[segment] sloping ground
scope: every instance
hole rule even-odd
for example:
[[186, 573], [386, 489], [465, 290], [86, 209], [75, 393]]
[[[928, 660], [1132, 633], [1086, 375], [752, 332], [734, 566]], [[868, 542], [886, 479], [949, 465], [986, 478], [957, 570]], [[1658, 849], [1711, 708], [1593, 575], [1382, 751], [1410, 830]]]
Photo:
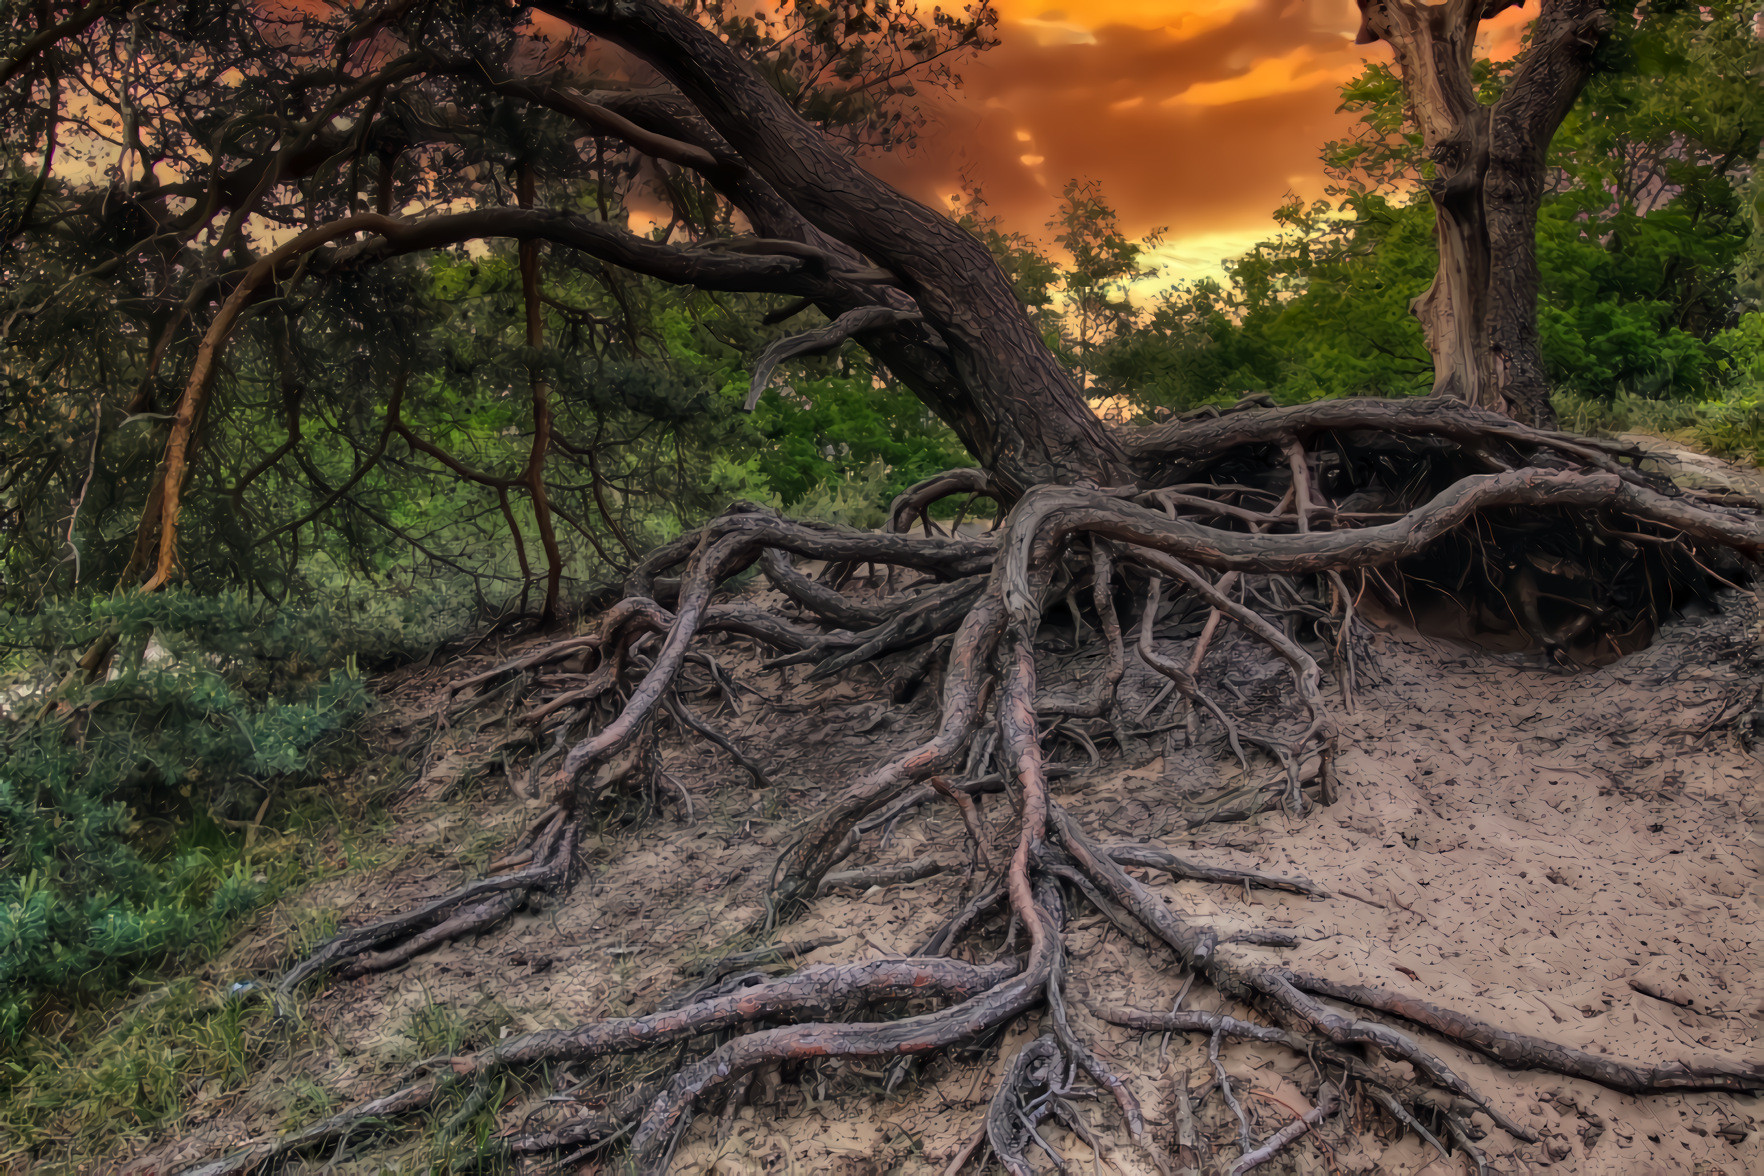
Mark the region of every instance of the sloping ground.
[[[1106, 841], [1158, 841], [1200, 860], [1306, 876], [1332, 891], [1326, 899], [1149, 878], [1176, 907], [1233, 926], [1290, 928], [1304, 943], [1287, 957], [1320, 976], [1410, 991], [1515, 1030], [1642, 1061], [1759, 1054], [1763, 768], [1736, 745], [1730, 724], [1750, 707], [1764, 668], [1753, 600], [1736, 592], [1723, 611], [1676, 619], [1646, 651], [1571, 677], [1393, 631], [1374, 633], [1356, 713], [1342, 716], [1341, 799], [1300, 822], [1278, 813], [1183, 833], [1182, 802], [1235, 777], [1217, 744], [1185, 748], [1178, 727], [1161, 754], [1133, 767], [1059, 745], [1078, 773], [1055, 783], [1055, 795]], [[538, 1028], [651, 1009], [757, 914], [769, 870], [798, 817], [891, 749], [917, 741], [934, 719], [929, 697], [895, 708], [877, 674], [865, 669], [835, 684], [800, 685], [801, 669], [761, 674], [752, 653], [733, 641], [715, 650], [726, 669], [765, 694], [714, 721], [773, 771], [774, 787], [762, 789], [706, 743], [664, 739], [664, 770], [692, 797], [692, 822], [664, 789], [660, 813], [586, 837], [582, 880], [567, 898], [472, 943], [449, 945], [397, 971], [313, 991], [306, 1010], [321, 1045], [258, 1073], [243, 1090], [200, 1104], [182, 1139], [134, 1159], [134, 1172], [166, 1172], [286, 1121], [387, 1091], [416, 1058]], [[727, 1142], [715, 1144], [716, 1108], [703, 1113], [676, 1157], [676, 1172], [934, 1173], [974, 1132], [1007, 1054], [1040, 1030], [1023, 1022], [984, 1051], [935, 1060], [887, 1095], [877, 1065], [832, 1064], [757, 1080]], [[1509, 1073], [1435, 1040], [1430, 1046], [1544, 1140], [1521, 1146], [1493, 1129], [1482, 1144], [1497, 1171], [1750, 1173], [1764, 1170], [1764, 1116], [1757, 1099], [1704, 1095], [1635, 1099], [1548, 1074]], [[374, 918], [443, 890], [479, 869], [534, 815], [493, 775], [477, 784], [461, 772], [497, 732], [439, 729], [446, 683], [512, 652], [512, 646], [390, 677], [375, 737], [427, 746], [395, 835], [413, 846], [394, 873], [311, 888], [273, 916], [282, 926], [311, 925], [317, 912]], [[1082, 1002], [1167, 1009], [1182, 983], [1167, 952], [1136, 947], [1079, 902], [1070, 942], [1074, 1019], [1133, 1085], [1162, 1144], [1174, 1143], [1174, 1081], [1199, 1089], [1211, 1075], [1203, 1040], [1179, 1035], [1167, 1047], [1095, 1020]], [[975, 888], [958, 814], [940, 805], [905, 815], [880, 850], [873, 835], [849, 866], [939, 857], [951, 870], [913, 885], [825, 896], [784, 938], [823, 941], [811, 963], [911, 952]], [[1458, 1170], [1362, 1101], [1265, 1170], [1399, 1173]], [[1232, 1046], [1221, 1054], [1261, 1139], [1310, 1104], [1290, 1079], [1309, 1064], [1273, 1047]], [[436, 1148], [432, 1123], [404, 1151], [316, 1156], [295, 1171], [427, 1170]], [[1270, 672], [1257, 648], [1226, 638], [1208, 660], [1253, 700]], [[1095, 1102], [1084, 1105], [1117, 1172], [1156, 1171]], [[1222, 1160], [1235, 1156], [1236, 1123], [1215, 1093], [1195, 1113]], [[552, 1120], [580, 1107], [508, 1091], [505, 1124], [525, 1107]], [[1156, 683], [1136, 663], [1122, 689], [1130, 714], [1151, 697]], [[1006, 842], [1009, 802], [993, 795], [981, 809], [998, 845]], [[1059, 1128], [1044, 1133], [1068, 1160], [1089, 1167], [1089, 1147]], [[1190, 1007], [1214, 1007], [1216, 994], [1195, 990]]]

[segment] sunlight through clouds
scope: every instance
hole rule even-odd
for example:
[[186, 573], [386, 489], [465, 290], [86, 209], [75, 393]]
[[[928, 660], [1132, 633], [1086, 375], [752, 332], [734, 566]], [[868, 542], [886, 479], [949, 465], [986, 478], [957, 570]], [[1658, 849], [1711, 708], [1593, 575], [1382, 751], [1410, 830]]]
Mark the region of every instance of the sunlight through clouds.
[[1352, 45], [1358, 15], [1354, 0], [1105, 0], [1063, 5], [1049, 0], [998, 0], [1000, 45], [963, 65], [964, 89], [939, 106], [917, 152], [866, 162], [923, 197], [959, 190], [964, 177], [980, 184], [990, 207], [1010, 228], [1043, 238], [1061, 186], [1071, 177], [1097, 180], [1130, 234], [1168, 225], [1166, 271], [1178, 279], [1219, 273], [1219, 260], [1241, 251], [1271, 231], [1270, 212], [1294, 186], [1294, 175], [1317, 177], [1301, 188], [1321, 192], [1319, 146], [1347, 129], [1333, 89], [1384, 52]]
[[[1323, 194], [1320, 147], [1348, 131], [1352, 118], [1338, 112], [1337, 87], [1372, 62], [1390, 59], [1385, 45], [1353, 45], [1359, 15], [1353, 0], [993, 0], [1000, 17], [998, 47], [963, 64], [964, 89], [939, 101], [917, 150], [865, 161], [887, 178], [935, 204], [972, 179], [1008, 227], [1043, 239], [1061, 186], [1071, 177], [1097, 180], [1131, 235], [1164, 225], [1172, 275], [1218, 274], [1218, 263], [1273, 232], [1271, 213], [1291, 191], [1309, 200]], [[1535, 4], [1486, 22], [1482, 45], [1499, 56], [1512, 54]]]
[[1235, 77], [1209, 82], [1199, 82], [1162, 101], [1162, 105], [1214, 106], [1251, 100], [1272, 95], [1313, 89], [1325, 85], [1339, 85], [1355, 75], [1361, 67], [1360, 61], [1337, 61], [1325, 67], [1316, 52], [1306, 47], [1300, 47], [1280, 57], [1262, 60]]

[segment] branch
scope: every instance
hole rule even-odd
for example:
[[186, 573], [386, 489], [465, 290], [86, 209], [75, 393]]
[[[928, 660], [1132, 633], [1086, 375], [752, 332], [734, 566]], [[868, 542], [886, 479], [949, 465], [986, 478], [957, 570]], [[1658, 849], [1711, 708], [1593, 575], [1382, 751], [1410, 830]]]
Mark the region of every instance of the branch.
[[1504, 149], [1520, 155], [1537, 171], [1539, 183], [1550, 140], [1571, 108], [1590, 75], [1593, 52], [1611, 26], [1608, 0], [1556, 0], [1545, 4], [1531, 31], [1530, 41], [1515, 72], [1493, 108], [1491, 143], [1497, 152]]
[[1509, 8], [1523, 6], [1525, 0], [1448, 0], [1443, 4], [1416, 3], [1412, 0], [1358, 0], [1361, 22], [1354, 43], [1362, 45], [1383, 40], [1395, 44], [1392, 38], [1398, 33], [1392, 22], [1392, 9], [1396, 10], [1399, 17], [1411, 22], [1427, 21], [1433, 14], [1424, 17], [1419, 10], [1424, 9], [1441, 10], [1445, 23], [1463, 26], [1469, 21], [1469, 32], [1473, 34], [1475, 24], [1493, 17]]
[[858, 334], [889, 329], [902, 324], [924, 321], [922, 315], [877, 305], [856, 308], [841, 315], [828, 326], [775, 340], [763, 350], [755, 363], [748, 396], [743, 406], [744, 411], [753, 412], [766, 388], [778, 364], [788, 358], [812, 354], [822, 354], [834, 350]]
[[489, 237], [547, 241], [584, 252], [606, 262], [674, 284], [721, 291], [801, 294], [818, 288], [818, 279], [866, 282], [887, 280], [879, 271], [841, 269], [841, 259], [797, 242], [780, 243], [748, 238], [738, 245], [719, 243], [682, 247], [656, 242], [600, 220], [557, 210], [492, 207], [405, 221], [383, 216], [371, 230], [379, 235], [338, 251], [328, 262], [334, 266], [370, 262]]
[[740, 159], [729, 153], [718, 154], [692, 143], [647, 129], [621, 114], [572, 89], [544, 86], [514, 78], [495, 77], [483, 63], [450, 61], [438, 64], [433, 71], [478, 81], [496, 92], [556, 111], [582, 124], [592, 132], [621, 140], [639, 152], [706, 173], [742, 167]]
[[672, 283], [721, 290], [796, 293], [815, 284], [814, 272], [834, 260], [825, 254], [809, 257], [772, 253], [750, 256], [717, 249], [679, 248], [652, 241], [606, 223], [563, 212], [514, 208], [490, 208], [407, 221], [377, 213], [363, 213], [311, 228], [249, 266], [213, 320], [199, 348], [167, 442], [157, 497], [150, 499], [138, 529], [137, 551], [158, 547], [155, 569], [143, 590], [154, 591], [169, 582], [176, 569], [176, 533], [190, 445], [205, 412], [220, 353], [248, 304], [285, 266], [302, 264], [305, 256], [334, 241], [360, 233], [378, 234], [359, 244], [339, 248], [326, 261], [332, 266], [367, 262], [487, 237], [553, 241]]
[[1350, 530], [1277, 535], [1230, 532], [1164, 516], [1102, 492], [1073, 487], [1037, 487], [1017, 507], [1026, 526], [1008, 532], [999, 557], [1007, 562], [1007, 601], [1016, 609], [1030, 596], [1025, 583], [1032, 548], [1044, 544], [1054, 549], [1075, 531], [1098, 534], [1218, 569], [1270, 573], [1309, 573], [1385, 565], [1418, 553], [1481, 511], [1503, 507], [1578, 508], [1622, 513], [1755, 558], [1764, 554], [1764, 520], [1709, 510], [1632, 484], [1610, 474], [1521, 469], [1499, 474], [1467, 476], [1392, 523]]
[[1633, 472], [1615, 463], [1610, 454], [1634, 452], [1631, 447], [1590, 438], [1534, 428], [1497, 413], [1448, 399], [1412, 398], [1396, 400], [1347, 399], [1320, 401], [1285, 408], [1225, 414], [1211, 420], [1174, 422], [1124, 434], [1123, 443], [1132, 458], [1180, 462], [1168, 476], [1173, 481], [1185, 480], [1196, 469], [1242, 445], [1278, 444], [1324, 432], [1362, 429], [1406, 435], [1436, 436], [1474, 448], [1492, 441], [1551, 449], [1609, 473], [1634, 478]]
[[26, 40], [12, 57], [0, 66], [0, 87], [7, 86], [21, 70], [47, 48], [63, 38], [78, 35], [102, 18], [119, 7], [117, 0], [95, 0], [91, 4], [77, 11], [60, 23], [43, 30]]
[[[1011, 493], [1036, 482], [1082, 477], [1110, 485], [1125, 473], [1121, 450], [1047, 346], [983, 242], [943, 214], [904, 194], [866, 170], [799, 114], [732, 48], [682, 9], [656, 0], [539, 0], [536, 8], [619, 45], [651, 64], [686, 97], [744, 161], [809, 223], [895, 274], [952, 351], [966, 394], [935, 399], [933, 406], [997, 473]], [[1020, 411], [1032, 399], [1037, 411]]]
[[[908, 325], [866, 343], [893, 375], [966, 438], [967, 387], [941, 337], [927, 325]], [[839, 257], [848, 270], [869, 265], [868, 260], [809, 221], [767, 181], [753, 171], [723, 169], [705, 175], [713, 187], [748, 219], [756, 232], [772, 239], [792, 239], [806, 242]], [[720, 158], [735, 154], [727, 140], [676, 91], [653, 89], [593, 91], [588, 99], [628, 117], [651, 131], [695, 145]], [[918, 309], [916, 302], [899, 288], [837, 281], [829, 278], [819, 292], [767, 317], [770, 325], [813, 304], [831, 320], [856, 307], [885, 304], [906, 312]]]

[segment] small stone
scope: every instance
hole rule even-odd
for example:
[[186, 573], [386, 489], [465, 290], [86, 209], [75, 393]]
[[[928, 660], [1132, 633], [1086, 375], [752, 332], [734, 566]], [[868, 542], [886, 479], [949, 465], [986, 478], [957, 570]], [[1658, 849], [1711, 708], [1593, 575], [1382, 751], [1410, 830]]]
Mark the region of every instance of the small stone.
[[1565, 1139], [1556, 1138], [1547, 1140], [1545, 1144], [1546, 1153], [1552, 1161], [1560, 1161], [1569, 1158], [1573, 1152], [1572, 1145]]

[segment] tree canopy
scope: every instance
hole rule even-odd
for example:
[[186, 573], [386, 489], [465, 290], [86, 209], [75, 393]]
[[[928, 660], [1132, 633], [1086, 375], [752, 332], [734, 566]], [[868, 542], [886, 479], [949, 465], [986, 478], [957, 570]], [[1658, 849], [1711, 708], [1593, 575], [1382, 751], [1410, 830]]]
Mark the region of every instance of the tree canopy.
[[[177, 516], [180, 576], [201, 587], [238, 583], [277, 597], [324, 566], [377, 574], [414, 555], [425, 574], [473, 577], [491, 598], [566, 562], [573, 580], [601, 578], [712, 507], [734, 471], [795, 501], [814, 483], [885, 461], [897, 489], [955, 458], [947, 430], [921, 409], [872, 393], [878, 368], [861, 359], [817, 366], [814, 396], [771, 396], [755, 418], [738, 415], [746, 371], [785, 317], [827, 286], [828, 255], [812, 244], [769, 247], [718, 182], [732, 182], [711, 149], [684, 142], [652, 68], [544, 18], [468, 4], [295, 6], [102, 4], [61, 9], [15, 5], [5, 60], [4, 378], [13, 438], [6, 455], [8, 585], [16, 600], [79, 586], [105, 588], [153, 574], [161, 520]], [[744, 5], [698, 5], [696, 15], [742, 52], [790, 107], [854, 151], [910, 145], [921, 123], [913, 87], [953, 85], [960, 53], [984, 47], [991, 17], [984, 9], [919, 16], [881, 2], [752, 14]], [[180, 511], [156, 510], [167, 453], [178, 455]], [[195, 388], [195, 420], [176, 419]]]

